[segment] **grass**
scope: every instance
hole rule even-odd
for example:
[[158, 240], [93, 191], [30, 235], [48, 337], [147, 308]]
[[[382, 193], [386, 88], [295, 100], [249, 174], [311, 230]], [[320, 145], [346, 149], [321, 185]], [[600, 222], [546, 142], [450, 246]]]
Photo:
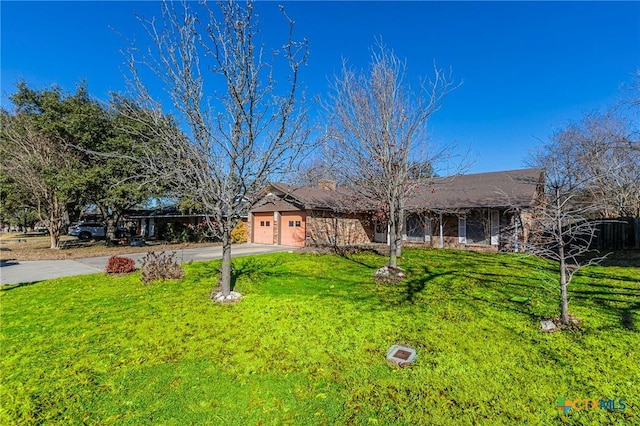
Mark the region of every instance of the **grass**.
[[142, 247], [135, 247], [119, 245], [115, 246], [108, 245], [102, 240], [83, 242], [74, 237], [65, 235], [61, 236], [62, 249], [50, 249], [50, 240], [48, 235], [5, 233], [0, 235], [0, 260], [30, 261], [35, 260], [63, 260], [116, 255], [125, 255], [135, 253], [144, 253], [150, 250], [177, 250], [186, 248], [209, 247], [217, 244], [212, 242], [204, 243], [167, 243], [163, 241], [147, 241], [147, 245]]
[[[344, 258], [330, 255], [283, 253], [234, 259], [236, 287], [246, 298], [236, 305], [216, 305], [208, 300], [219, 262], [190, 263], [184, 280], [142, 286], [138, 274], [116, 277], [98, 275], [54, 280], [1, 291], [2, 318], [0, 372], [2, 379], [0, 424], [212, 424], [229, 425], [414, 424], [447, 425], [496, 424], [639, 424], [640, 342], [640, 267], [591, 267], [575, 277], [570, 294], [572, 313], [583, 321], [579, 328], [550, 333], [540, 331], [539, 320], [557, 315], [553, 264], [520, 256], [432, 250], [406, 250], [400, 265], [408, 271], [408, 280], [396, 285], [375, 285], [371, 275], [385, 260], [371, 253]], [[554, 406], [558, 398], [626, 398], [627, 409], [621, 412], [573, 410], [563, 416]], [[402, 369], [389, 365], [384, 358], [387, 349], [398, 342], [416, 347], [419, 358], [413, 366]], [[508, 301], [512, 297], [529, 297], [527, 304]]]

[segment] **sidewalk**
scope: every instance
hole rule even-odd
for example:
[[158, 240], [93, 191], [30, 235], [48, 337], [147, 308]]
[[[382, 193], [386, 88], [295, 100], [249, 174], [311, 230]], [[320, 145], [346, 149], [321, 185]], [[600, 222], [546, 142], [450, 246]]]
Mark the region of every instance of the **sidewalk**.
[[[28, 283], [63, 277], [93, 274], [104, 272], [109, 256], [70, 260], [21, 261], [0, 261], [0, 285]], [[222, 246], [217, 246], [210, 247], [176, 250], [176, 259], [181, 263], [217, 259], [222, 258]], [[232, 245], [232, 257], [245, 256], [269, 253], [287, 251], [295, 251], [297, 247], [250, 244]], [[125, 256], [134, 259], [137, 267], [141, 266], [140, 261], [147, 253], [126, 254]]]

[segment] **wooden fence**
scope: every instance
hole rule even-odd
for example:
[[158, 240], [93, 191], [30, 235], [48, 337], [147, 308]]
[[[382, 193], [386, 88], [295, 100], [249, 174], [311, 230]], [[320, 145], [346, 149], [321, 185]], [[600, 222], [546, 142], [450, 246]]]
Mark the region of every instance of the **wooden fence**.
[[596, 224], [597, 232], [593, 241], [591, 247], [600, 250], [640, 250], [640, 218], [620, 218], [610, 221], [601, 221]]

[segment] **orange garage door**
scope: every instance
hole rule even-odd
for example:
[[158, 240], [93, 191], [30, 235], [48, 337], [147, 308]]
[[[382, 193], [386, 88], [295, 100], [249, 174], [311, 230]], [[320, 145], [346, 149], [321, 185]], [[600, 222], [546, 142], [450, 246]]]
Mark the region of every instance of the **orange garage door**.
[[254, 213], [253, 218], [253, 242], [261, 244], [273, 244], [273, 231], [274, 227], [273, 214], [274, 213], [269, 212], [265, 213]]
[[304, 247], [305, 243], [305, 221], [306, 217], [304, 212], [284, 212], [281, 214], [280, 229], [281, 235], [279, 244], [284, 245]]

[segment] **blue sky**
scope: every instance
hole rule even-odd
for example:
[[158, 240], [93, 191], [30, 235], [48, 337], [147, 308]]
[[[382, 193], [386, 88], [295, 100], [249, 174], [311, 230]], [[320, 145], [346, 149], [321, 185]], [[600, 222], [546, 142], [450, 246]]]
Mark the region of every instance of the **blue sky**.
[[[434, 60], [439, 67], [451, 67], [455, 78], [464, 81], [463, 85], [448, 96], [443, 107], [429, 122], [429, 132], [435, 141], [443, 143], [457, 142], [462, 148], [471, 147], [473, 163], [469, 173], [523, 168], [527, 153], [556, 128], [561, 127], [570, 119], [578, 119], [581, 113], [610, 105], [621, 96], [620, 88], [640, 66], [640, 2], [429, 2], [264, 2], [257, 5], [263, 32], [268, 42], [284, 31], [277, 6], [284, 3], [288, 13], [296, 22], [296, 35], [310, 40], [310, 58], [302, 76], [310, 96], [321, 96], [327, 92], [328, 79], [339, 70], [343, 57], [354, 67], [365, 68], [369, 59], [369, 48], [378, 36], [401, 57], [407, 59], [409, 78], [431, 75]], [[156, 2], [14, 2], [2, 1], [0, 5], [1, 21], [1, 76], [2, 104], [6, 107], [6, 96], [14, 91], [15, 84], [21, 77], [34, 87], [43, 88], [55, 83], [70, 92], [81, 79], [86, 79], [91, 94], [106, 101], [110, 90], [124, 90], [124, 60], [119, 51], [127, 47], [127, 39], [147, 43], [135, 13], [148, 17], [158, 14], [159, 8]]]

